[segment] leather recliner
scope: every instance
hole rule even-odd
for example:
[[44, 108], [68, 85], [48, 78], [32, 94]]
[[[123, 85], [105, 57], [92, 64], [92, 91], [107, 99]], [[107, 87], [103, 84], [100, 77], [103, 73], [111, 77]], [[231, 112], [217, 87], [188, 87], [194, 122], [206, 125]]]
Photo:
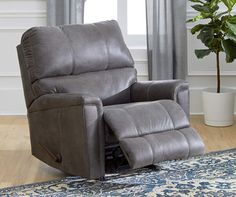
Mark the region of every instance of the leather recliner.
[[[105, 176], [105, 163], [108, 152], [122, 145], [122, 149], [131, 167], [135, 168], [168, 159], [184, 158], [204, 152], [204, 145], [196, 132], [190, 128], [188, 120], [189, 112], [189, 90], [186, 81], [178, 80], [137, 82], [137, 75], [133, 60], [129, 51], [125, 44], [119, 27], [116, 21], [107, 21], [93, 24], [60, 26], [56, 27], [34, 27], [25, 32], [22, 37], [21, 44], [17, 46], [28, 116], [32, 154], [47, 164], [70, 174], [82, 176], [91, 179], [99, 178]], [[150, 139], [157, 139], [149, 143], [143, 142]], [[139, 128], [142, 132], [134, 133]], [[153, 152], [152, 148], [158, 150]]]

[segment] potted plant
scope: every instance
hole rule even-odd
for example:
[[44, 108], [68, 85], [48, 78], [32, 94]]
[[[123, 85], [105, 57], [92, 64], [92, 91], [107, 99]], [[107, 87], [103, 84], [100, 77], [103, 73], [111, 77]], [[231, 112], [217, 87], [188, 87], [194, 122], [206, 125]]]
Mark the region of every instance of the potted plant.
[[[205, 124], [213, 126], [229, 126], [233, 124], [234, 120], [234, 91], [230, 89], [224, 88], [221, 87], [220, 60], [220, 53], [225, 53], [226, 57], [225, 59], [227, 63], [233, 62], [236, 58], [236, 15], [233, 14], [232, 11], [236, 3], [236, 0], [189, 0], [195, 4], [191, 7], [198, 12], [197, 16], [187, 21], [188, 22], [199, 22], [191, 30], [191, 34], [197, 34], [197, 38], [205, 45], [206, 49], [199, 49], [195, 50], [196, 58], [202, 58], [214, 52], [216, 59], [217, 81], [217, 88], [209, 88], [203, 91], [203, 106], [204, 112]], [[219, 10], [219, 5], [222, 4], [225, 8], [224, 12]]]

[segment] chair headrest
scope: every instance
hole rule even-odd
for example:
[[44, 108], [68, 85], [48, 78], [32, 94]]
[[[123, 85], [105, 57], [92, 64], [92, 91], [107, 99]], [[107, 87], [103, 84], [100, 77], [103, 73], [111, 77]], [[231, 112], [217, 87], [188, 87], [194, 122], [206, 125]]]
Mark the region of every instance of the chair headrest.
[[22, 37], [21, 44], [23, 49], [24, 57], [28, 70], [29, 68], [31, 82], [42, 78], [69, 75], [77, 75], [82, 73], [99, 71], [119, 68], [128, 67], [133, 67], [134, 62], [128, 49], [123, 39], [121, 31], [117, 22], [113, 20], [112, 21], [108, 21], [91, 24], [75, 25], [68, 25], [56, 27], [34, 27], [25, 32]]

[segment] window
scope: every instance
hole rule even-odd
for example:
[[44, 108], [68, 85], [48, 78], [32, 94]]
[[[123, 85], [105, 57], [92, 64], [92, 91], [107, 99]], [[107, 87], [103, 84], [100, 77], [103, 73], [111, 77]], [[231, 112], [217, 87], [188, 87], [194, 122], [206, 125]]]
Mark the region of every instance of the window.
[[133, 35], [145, 35], [146, 33], [146, 21], [145, 5], [145, 0], [127, 0], [127, 19], [128, 23], [127, 28], [128, 26], [128, 34]]
[[120, 25], [124, 38], [129, 48], [146, 48], [146, 38], [145, 34], [146, 34], [145, 0], [86, 0], [85, 7], [85, 23], [89, 23], [101, 21], [114, 19], [118, 21]]
[[85, 3], [85, 13], [84, 20], [85, 18], [85, 23], [91, 23], [101, 21], [109, 20], [113, 19], [117, 20], [117, 0], [86, 0]]

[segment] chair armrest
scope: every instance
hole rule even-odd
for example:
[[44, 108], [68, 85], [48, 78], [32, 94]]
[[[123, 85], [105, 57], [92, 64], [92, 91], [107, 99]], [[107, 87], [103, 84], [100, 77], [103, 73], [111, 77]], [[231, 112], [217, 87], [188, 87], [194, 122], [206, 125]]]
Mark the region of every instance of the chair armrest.
[[152, 101], [157, 100], [168, 99], [176, 101], [183, 109], [188, 117], [189, 117], [189, 86], [187, 82], [182, 80], [163, 80], [161, 81], [154, 81], [138, 82], [134, 83], [131, 87], [131, 98], [132, 102]]
[[77, 175], [91, 179], [102, 177], [105, 175], [104, 162], [104, 133], [102, 117], [103, 115], [103, 109], [101, 100], [99, 98], [87, 95], [61, 93], [56, 94], [50, 94], [44, 95], [38, 98], [33, 102], [28, 110], [28, 117], [30, 130], [32, 153], [33, 155], [50, 165], [70, 174]]
[[32, 103], [28, 110], [30, 112], [42, 111], [47, 110], [59, 108], [63, 108], [75, 106], [84, 105], [90, 105], [92, 104], [98, 106], [99, 109], [102, 109], [102, 102], [101, 102], [100, 98], [88, 95], [75, 94], [67, 93], [59, 93], [57, 94], [48, 94], [41, 96]]

